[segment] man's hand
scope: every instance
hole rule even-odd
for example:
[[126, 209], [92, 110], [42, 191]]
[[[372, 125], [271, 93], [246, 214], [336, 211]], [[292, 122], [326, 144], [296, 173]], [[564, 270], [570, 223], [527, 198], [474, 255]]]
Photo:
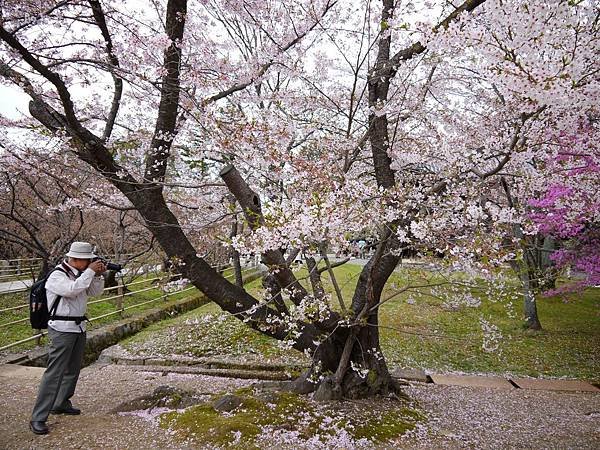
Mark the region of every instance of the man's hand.
[[89, 264], [88, 268], [92, 269], [97, 275], [98, 275], [106, 271], [106, 266], [103, 261], [98, 260]]

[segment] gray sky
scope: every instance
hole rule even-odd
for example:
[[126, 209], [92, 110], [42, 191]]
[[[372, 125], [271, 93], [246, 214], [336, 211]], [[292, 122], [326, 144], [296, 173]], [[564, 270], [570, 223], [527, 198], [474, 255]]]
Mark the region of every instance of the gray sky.
[[28, 115], [28, 107], [29, 97], [21, 91], [15, 86], [4, 85], [0, 85], [0, 114], [10, 119], [14, 119], [21, 118], [23, 113]]

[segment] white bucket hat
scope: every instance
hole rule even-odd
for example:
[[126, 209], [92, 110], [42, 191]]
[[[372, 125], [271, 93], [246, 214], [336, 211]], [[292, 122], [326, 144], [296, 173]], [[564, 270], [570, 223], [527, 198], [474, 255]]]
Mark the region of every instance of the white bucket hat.
[[86, 242], [73, 242], [70, 247], [69, 251], [65, 256], [74, 258], [83, 259], [92, 259], [97, 256], [93, 253], [93, 248], [91, 244]]

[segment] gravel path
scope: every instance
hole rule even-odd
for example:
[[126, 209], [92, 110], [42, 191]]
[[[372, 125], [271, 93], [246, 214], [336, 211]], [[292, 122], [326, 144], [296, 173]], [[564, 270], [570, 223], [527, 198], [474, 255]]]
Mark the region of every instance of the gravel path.
[[175, 445], [167, 432], [138, 417], [116, 414], [111, 411], [125, 402], [150, 393], [158, 386], [169, 385], [204, 393], [216, 393], [249, 385], [256, 381], [210, 377], [135, 371], [123, 366], [112, 365], [104, 366], [92, 365], [82, 370], [76, 393], [73, 399], [74, 405], [82, 409], [82, 414], [78, 416], [51, 415], [47, 423], [50, 429], [50, 434], [36, 437], [27, 427], [40, 379], [23, 379], [1, 378], [0, 409], [0, 448], [13, 449], [145, 449], [160, 449], [191, 448], [184, 445]]
[[[388, 448], [421, 448], [434, 449], [445, 448], [502, 449], [509, 448], [600, 449], [600, 394], [517, 390], [507, 391], [490, 389], [414, 384], [405, 390], [417, 402], [430, 418], [411, 434], [392, 444]], [[251, 384], [254, 380], [243, 380], [194, 375], [183, 375], [140, 371], [124, 366], [109, 365], [105, 366], [93, 365], [83, 370], [74, 403], [83, 409], [82, 416], [50, 416], [48, 423], [52, 432], [46, 436], [35, 436], [28, 430], [28, 421], [39, 381], [37, 378], [16, 378], [0, 377], [0, 449], [171, 449], [200, 448], [198, 444], [190, 445], [174, 442], [168, 432], [139, 417], [119, 415], [111, 412], [122, 403], [152, 392], [157, 386], [168, 385], [207, 394], [232, 390]]]
[[420, 448], [532, 449], [600, 449], [600, 393], [573, 393], [546, 391], [513, 390], [509, 391], [495, 389], [419, 384], [406, 388], [406, 393], [418, 402], [428, 415], [428, 423], [410, 439], [411, 445]]

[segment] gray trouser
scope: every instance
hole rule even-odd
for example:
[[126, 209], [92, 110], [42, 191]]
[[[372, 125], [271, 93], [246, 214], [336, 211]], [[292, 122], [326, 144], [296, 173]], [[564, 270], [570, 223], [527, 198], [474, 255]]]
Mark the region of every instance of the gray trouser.
[[71, 407], [70, 399], [74, 394], [83, 359], [86, 337], [86, 333], [66, 333], [57, 331], [49, 327], [48, 334], [51, 341], [49, 351], [47, 368], [43, 375], [37, 398], [32, 415], [31, 421], [46, 421], [51, 410]]

